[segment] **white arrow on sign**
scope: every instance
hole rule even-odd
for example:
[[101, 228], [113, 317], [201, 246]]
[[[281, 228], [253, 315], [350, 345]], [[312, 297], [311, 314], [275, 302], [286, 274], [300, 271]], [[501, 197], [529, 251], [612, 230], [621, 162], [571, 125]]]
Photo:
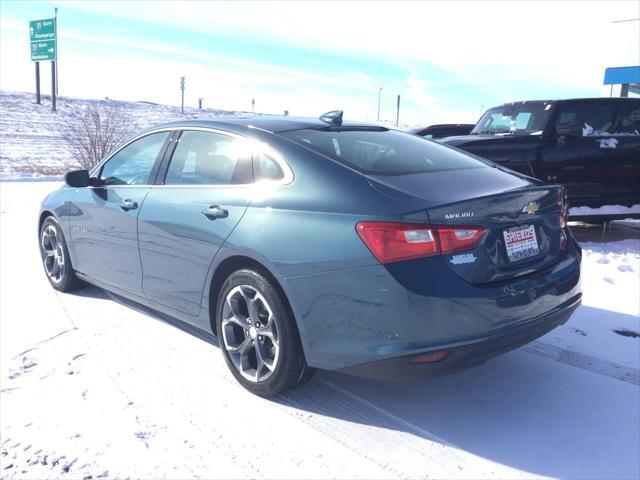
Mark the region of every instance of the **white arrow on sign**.
[[55, 52], [54, 51], [54, 50], [55, 49], [51, 48], [47, 50], [51, 53]]

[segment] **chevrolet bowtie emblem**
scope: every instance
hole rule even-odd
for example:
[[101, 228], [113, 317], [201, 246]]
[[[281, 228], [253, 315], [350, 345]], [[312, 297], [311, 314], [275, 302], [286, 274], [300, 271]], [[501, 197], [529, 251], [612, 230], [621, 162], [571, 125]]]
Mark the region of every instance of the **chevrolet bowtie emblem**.
[[522, 208], [522, 213], [530, 214], [533, 214], [537, 212], [540, 208], [538, 203], [534, 202], [530, 202]]

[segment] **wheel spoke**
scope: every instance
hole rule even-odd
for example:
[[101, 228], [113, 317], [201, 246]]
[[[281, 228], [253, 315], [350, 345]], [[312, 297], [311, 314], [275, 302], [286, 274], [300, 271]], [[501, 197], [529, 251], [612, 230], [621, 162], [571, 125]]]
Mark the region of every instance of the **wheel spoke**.
[[49, 227], [49, 239], [51, 247], [55, 251], [58, 247], [59, 242], [57, 236], [57, 232], [55, 228]]
[[[245, 316], [240, 312], [238, 311], [237, 306], [237, 300], [236, 302], [232, 301], [233, 296], [229, 295], [227, 297], [225, 302], [227, 307], [229, 311], [232, 315], [233, 316], [237, 318], [242, 318]], [[242, 326], [246, 325], [246, 319], [244, 325]]]
[[57, 261], [54, 261], [52, 266], [52, 270], [51, 275], [55, 280], [58, 280], [59, 278], [60, 271], [60, 267]]
[[238, 353], [242, 355], [244, 354], [251, 345], [252, 340], [250, 336], [246, 336], [240, 344], [235, 346], [227, 345], [227, 350], [231, 352]]
[[269, 360], [265, 358], [263, 358], [263, 363], [266, 368], [271, 372], [273, 372], [275, 368], [275, 363], [273, 360]]
[[260, 342], [255, 342], [256, 362], [256, 369], [255, 380], [256, 382], [260, 380], [262, 371], [265, 363], [263, 358], [263, 354], [261, 350], [262, 346]]
[[232, 316], [226, 319], [222, 320], [222, 326], [224, 327], [230, 324], [234, 324], [239, 326], [244, 329], [246, 329], [247, 325], [247, 323], [246, 319], [241, 319], [239, 318], [235, 315]]

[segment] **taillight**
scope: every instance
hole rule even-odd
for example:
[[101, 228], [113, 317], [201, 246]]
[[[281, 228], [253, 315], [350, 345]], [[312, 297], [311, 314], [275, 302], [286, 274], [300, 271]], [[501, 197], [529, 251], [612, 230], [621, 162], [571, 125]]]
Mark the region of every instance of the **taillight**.
[[443, 254], [449, 254], [472, 249], [478, 244], [480, 239], [485, 231], [484, 229], [467, 227], [462, 228], [440, 227], [437, 229], [440, 240], [441, 252]]
[[566, 228], [568, 224], [569, 210], [569, 205], [565, 189], [563, 188], [557, 192], [556, 199], [560, 209], [559, 224], [560, 228]]
[[388, 222], [359, 222], [356, 226], [357, 233], [376, 258], [382, 263], [389, 263], [469, 250], [476, 247], [486, 230], [478, 227], [451, 227], [396, 223]]
[[562, 206], [560, 216], [560, 228], [566, 228], [568, 224], [569, 212], [569, 204], [567, 200], [565, 199]]

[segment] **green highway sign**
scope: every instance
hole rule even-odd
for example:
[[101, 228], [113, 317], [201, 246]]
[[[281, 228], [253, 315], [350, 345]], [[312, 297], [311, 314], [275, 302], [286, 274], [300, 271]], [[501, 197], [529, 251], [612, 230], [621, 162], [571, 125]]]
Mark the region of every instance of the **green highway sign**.
[[38, 42], [31, 42], [31, 61], [41, 61], [56, 60], [56, 44], [55, 40], [48, 40], [50, 41]]
[[55, 18], [48, 19], [29, 21], [30, 37], [31, 61], [53, 61], [57, 60], [56, 22]]

